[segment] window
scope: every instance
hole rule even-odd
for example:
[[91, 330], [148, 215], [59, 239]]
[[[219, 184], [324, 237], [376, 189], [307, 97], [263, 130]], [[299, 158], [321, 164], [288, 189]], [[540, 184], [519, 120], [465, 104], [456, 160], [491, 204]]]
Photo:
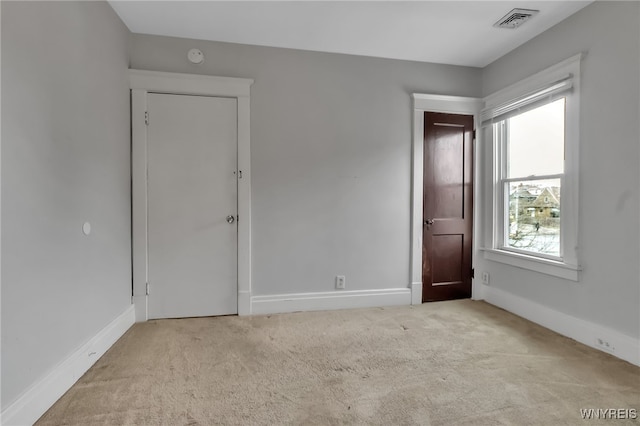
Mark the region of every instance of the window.
[[485, 258], [569, 279], [577, 280], [578, 183], [578, 144], [579, 76], [580, 56], [576, 56], [486, 98], [482, 115], [485, 140], [492, 142], [493, 154], [492, 211], [488, 214], [493, 218], [492, 230], [485, 243]]
[[[561, 217], [551, 217], [551, 207], [561, 211], [560, 197], [564, 172], [564, 156], [565, 98], [561, 98], [507, 119], [494, 123], [493, 133], [497, 143], [502, 143], [500, 161], [504, 166], [499, 178], [502, 198], [506, 201], [503, 212], [505, 228], [499, 246], [505, 249], [561, 260]], [[551, 193], [555, 195], [555, 202], [550, 202]]]

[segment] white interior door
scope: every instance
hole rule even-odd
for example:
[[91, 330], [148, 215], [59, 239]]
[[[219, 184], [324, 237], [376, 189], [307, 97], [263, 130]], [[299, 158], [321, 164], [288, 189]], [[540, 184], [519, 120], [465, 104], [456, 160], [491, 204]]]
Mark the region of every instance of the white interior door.
[[199, 96], [156, 94], [150, 93], [147, 98], [149, 117], [147, 134], [148, 250], [148, 273], [149, 281], [148, 318], [174, 318], [233, 314], [237, 313], [237, 184], [236, 176], [237, 160], [237, 99]]

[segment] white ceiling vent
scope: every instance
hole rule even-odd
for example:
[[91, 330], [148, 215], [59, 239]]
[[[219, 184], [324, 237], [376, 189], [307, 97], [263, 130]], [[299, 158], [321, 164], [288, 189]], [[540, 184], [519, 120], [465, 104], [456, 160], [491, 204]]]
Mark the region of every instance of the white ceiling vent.
[[535, 15], [540, 12], [538, 10], [522, 9], [517, 8], [512, 10], [506, 15], [499, 20], [494, 24], [494, 27], [514, 29], [518, 27]]

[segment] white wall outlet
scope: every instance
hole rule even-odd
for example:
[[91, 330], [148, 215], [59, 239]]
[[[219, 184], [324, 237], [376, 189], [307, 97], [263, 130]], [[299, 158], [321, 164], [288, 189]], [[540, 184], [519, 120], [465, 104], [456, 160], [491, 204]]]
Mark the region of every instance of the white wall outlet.
[[490, 274], [487, 272], [483, 272], [482, 275], [482, 283], [486, 285], [489, 285], [490, 283]]
[[345, 289], [346, 285], [346, 280], [345, 276], [341, 275], [337, 275], [335, 281], [335, 285], [336, 289]]
[[610, 342], [603, 338], [597, 337], [595, 343], [597, 348], [598, 348], [607, 352], [611, 353], [615, 352], [615, 347]]

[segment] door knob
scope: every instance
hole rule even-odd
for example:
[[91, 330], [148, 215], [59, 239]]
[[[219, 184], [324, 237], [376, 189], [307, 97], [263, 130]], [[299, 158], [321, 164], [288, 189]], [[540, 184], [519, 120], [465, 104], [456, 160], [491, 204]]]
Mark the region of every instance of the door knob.
[[424, 219], [423, 225], [424, 225], [428, 226], [433, 225], [434, 221], [434, 219], [426, 219], [425, 221]]
[[226, 218], [226, 221], [230, 224], [234, 223], [235, 219], [236, 218], [232, 215], [228, 215]]

